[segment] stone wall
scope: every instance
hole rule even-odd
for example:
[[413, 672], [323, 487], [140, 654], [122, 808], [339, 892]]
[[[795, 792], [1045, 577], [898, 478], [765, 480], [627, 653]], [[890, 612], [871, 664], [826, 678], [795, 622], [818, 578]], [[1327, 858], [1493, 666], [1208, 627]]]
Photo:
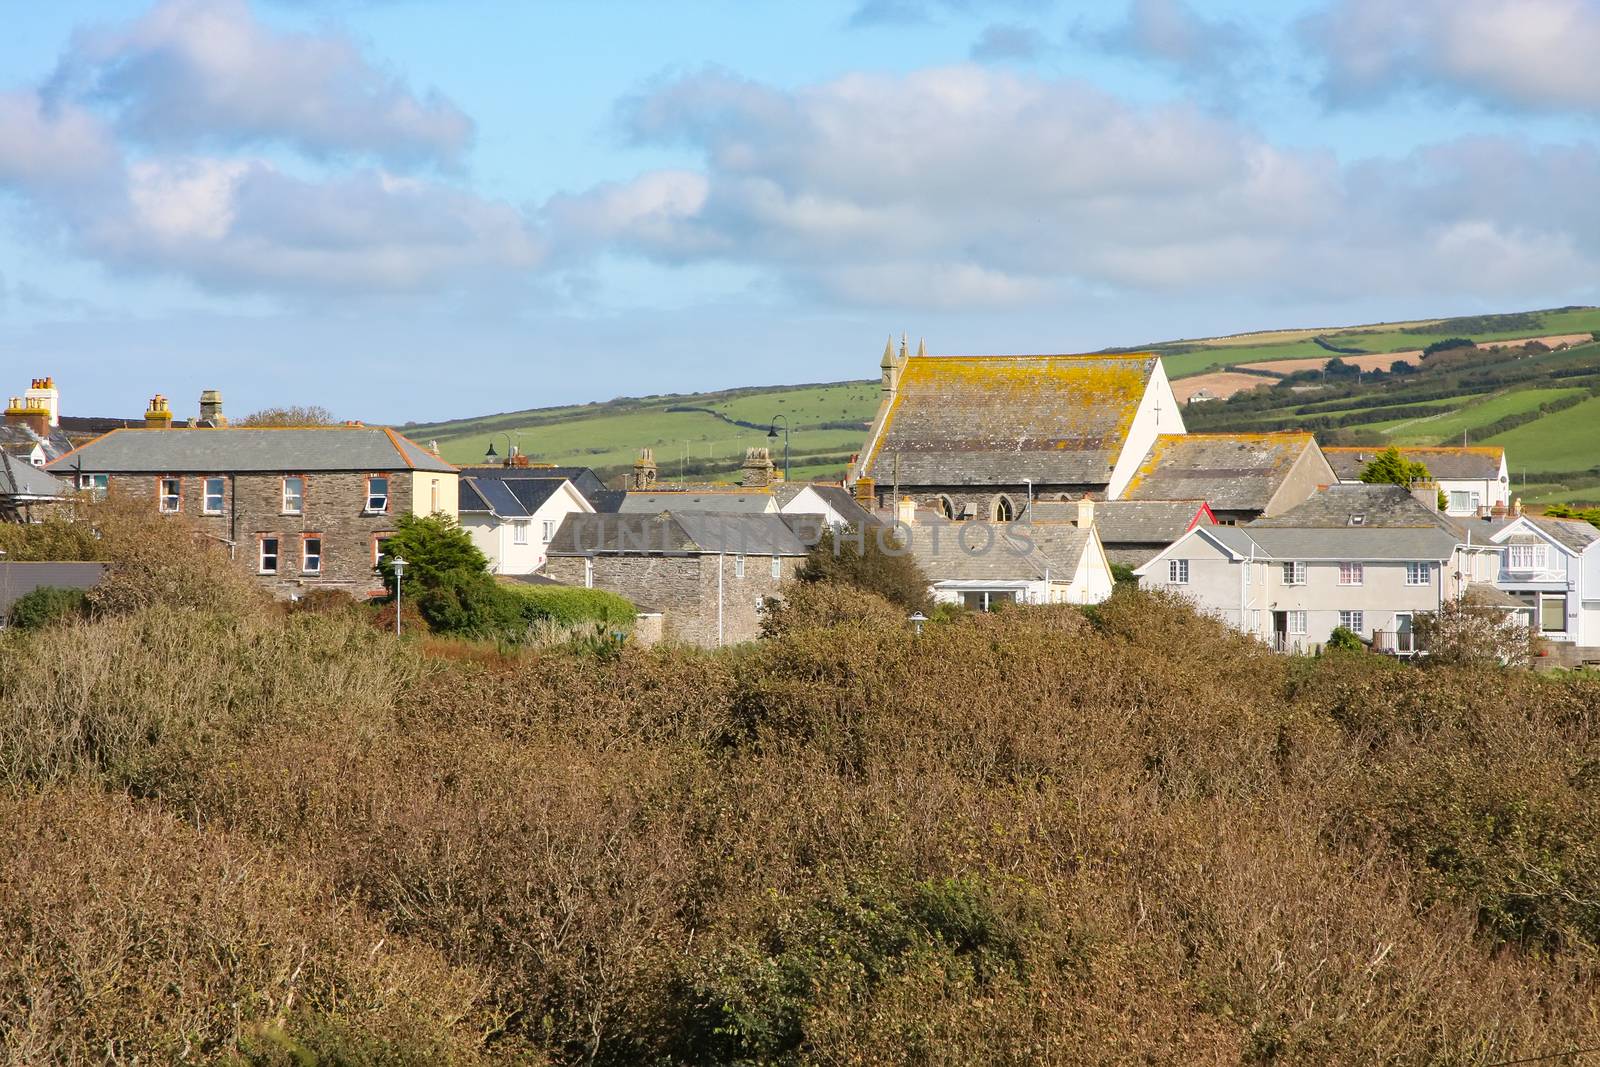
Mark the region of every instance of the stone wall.
[[[718, 645], [718, 564], [722, 568], [721, 643], [731, 644], [754, 639], [760, 632], [759, 606], [767, 596], [776, 596], [782, 583], [790, 579], [802, 561], [801, 557], [779, 557], [778, 577], [772, 577], [772, 556], [745, 556], [743, 577], [738, 576], [737, 556], [594, 556], [593, 586], [625, 597], [642, 610], [655, 609], [664, 613], [662, 638], [709, 647]], [[552, 556], [543, 572], [557, 581], [580, 587], [586, 585], [584, 557]]]
[[[365, 513], [367, 472], [314, 472], [305, 475], [302, 514], [283, 513], [283, 474], [251, 473], [224, 475], [225, 487], [222, 513], [213, 515], [204, 514], [204, 475], [181, 475], [181, 512], [195, 521], [202, 530], [225, 543], [231, 541], [234, 563], [253, 575], [277, 596], [290, 597], [318, 588], [340, 589], [359, 596], [382, 591], [382, 584], [374, 570], [374, 545], [377, 535], [392, 531], [397, 517], [411, 510], [411, 479], [408, 472], [390, 472], [388, 510], [380, 514]], [[119, 474], [109, 477], [109, 491], [150, 502], [155, 508], [161, 474]], [[269, 575], [259, 573], [261, 538], [267, 534], [279, 537], [278, 573]], [[303, 543], [307, 535], [322, 536], [321, 574], [302, 573]]]

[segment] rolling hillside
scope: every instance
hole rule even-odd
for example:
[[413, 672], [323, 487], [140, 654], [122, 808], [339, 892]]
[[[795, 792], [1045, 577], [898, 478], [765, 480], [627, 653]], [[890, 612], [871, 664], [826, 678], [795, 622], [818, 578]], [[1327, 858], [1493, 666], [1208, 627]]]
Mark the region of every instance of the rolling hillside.
[[[1330, 442], [1451, 443], [1462, 440], [1505, 444], [1511, 451], [1514, 474], [1530, 501], [1600, 498], [1600, 344], [1586, 340], [1600, 329], [1600, 308], [1561, 309], [1315, 330], [1286, 330], [1131, 346], [1120, 351], [1159, 351], [1182, 396], [1202, 383], [1215, 383], [1217, 396], [1245, 390], [1227, 400], [1189, 406], [1193, 430], [1308, 427]], [[480, 462], [490, 442], [503, 455], [509, 437], [537, 461], [587, 465], [609, 478], [622, 474], [642, 447], [653, 447], [663, 480], [733, 478], [746, 446], [775, 444], [774, 459], [782, 463], [782, 440], [769, 442], [766, 430], [780, 414], [789, 422], [793, 478], [838, 478], [862, 441], [879, 396], [874, 380], [628, 398], [564, 407], [523, 410], [440, 423], [406, 425], [413, 438], [437, 440], [446, 459], [463, 464]], [[1481, 347], [1423, 360], [1420, 350], [1452, 337], [1469, 337]], [[1322, 365], [1335, 356], [1353, 366], [1349, 376], [1321, 374]], [[1389, 374], [1386, 368], [1400, 358], [1412, 373]], [[1548, 352], [1520, 347], [1529, 338], [1541, 339]], [[1519, 342], [1496, 350], [1487, 346], [1496, 341]]]

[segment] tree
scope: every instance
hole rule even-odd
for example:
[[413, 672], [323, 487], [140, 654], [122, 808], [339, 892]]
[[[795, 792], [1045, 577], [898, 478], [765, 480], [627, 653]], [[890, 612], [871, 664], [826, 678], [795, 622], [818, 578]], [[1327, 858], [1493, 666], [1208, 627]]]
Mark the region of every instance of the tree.
[[1423, 349], [1421, 358], [1425, 359], [1439, 352], [1462, 349], [1475, 348], [1475, 342], [1469, 338], [1461, 337], [1452, 337], [1431, 343]]
[[420, 595], [423, 591], [440, 587], [449, 579], [453, 585], [459, 584], [451, 576], [482, 575], [489, 579], [487, 559], [455, 520], [443, 514], [420, 516], [407, 514], [397, 520], [395, 533], [382, 542], [382, 552], [377, 568], [386, 586], [392, 588], [394, 581], [393, 560], [398, 557], [406, 561], [403, 592], [409, 595]]
[[797, 581], [804, 583], [830, 582], [849, 586], [875, 594], [909, 612], [924, 611], [930, 607], [929, 580], [909, 551], [898, 542], [888, 528], [870, 527], [842, 531], [826, 530], [795, 575]]
[[1449, 601], [1438, 612], [1418, 614], [1413, 623], [1418, 646], [1428, 652], [1426, 664], [1439, 666], [1502, 666], [1525, 667], [1532, 661], [1533, 635], [1525, 618], [1482, 600], [1477, 590], [1470, 590], [1463, 598]]
[[1409, 488], [1412, 484], [1433, 480], [1426, 464], [1406, 459], [1395, 446], [1389, 446], [1377, 454], [1360, 472], [1360, 481], [1369, 484], [1393, 484]]
[[292, 405], [262, 409], [231, 422], [232, 426], [250, 428], [273, 427], [322, 426], [340, 425], [339, 420], [327, 409], [319, 405]]

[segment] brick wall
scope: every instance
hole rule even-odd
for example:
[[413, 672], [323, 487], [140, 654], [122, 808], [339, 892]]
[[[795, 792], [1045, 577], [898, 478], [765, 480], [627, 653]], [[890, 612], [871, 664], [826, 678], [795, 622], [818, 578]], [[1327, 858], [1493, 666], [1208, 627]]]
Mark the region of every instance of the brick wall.
[[[283, 514], [283, 473], [220, 475], [225, 481], [223, 511], [216, 515], [203, 514], [206, 475], [181, 475], [181, 511], [221, 541], [233, 541], [233, 560], [279, 596], [287, 597], [316, 588], [334, 588], [360, 595], [381, 590], [381, 583], [373, 569], [373, 541], [376, 534], [392, 531], [397, 517], [410, 511], [411, 479], [408, 472], [390, 472], [388, 511], [382, 514], [365, 514], [367, 472], [314, 472], [305, 474], [302, 514]], [[110, 491], [148, 501], [156, 507], [160, 474], [114, 474], [109, 479]], [[321, 574], [302, 573], [302, 549], [305, 535], [322, 536]], [[259, 575], [261, 537], [270, 534], [280, 539], [277, 574]]]
[[[639, 607], [664, 611], [663, 638], [714, 648], [718, 643], [718, 561], [723, 572], [722, 601], [722, 643], [731, 644], [754, 639], [760, 632], [759, 604], [767, 597], [777, 595], [780, 585], [791, 578], [803, 559], [779, 556], [779, 577], [771, 576], [772, 556], [745, 556], [744, 577], [738, 577], [736, 556], [595, 556], [593, 587], [620, 594]], [[560, 556], [549, 558], [544, 571], [551, 578], [576, 587], [585, 585], [584, 558]]]

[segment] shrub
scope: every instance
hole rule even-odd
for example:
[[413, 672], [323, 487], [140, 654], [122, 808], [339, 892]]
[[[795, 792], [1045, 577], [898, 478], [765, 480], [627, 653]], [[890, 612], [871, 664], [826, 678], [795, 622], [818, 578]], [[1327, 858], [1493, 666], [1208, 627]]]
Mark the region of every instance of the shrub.
[[1474, 341], [1465, 337], [1451, 337], [1427, 344], [1422, 352], [1422, 358], [1425, 359], [1439, 352], [1476, 347]]
[[546, 620], [559, 626], [576, 627], [592, 623], [616, 629], [631, 629], [637, 613], [635, 606], [624, 597], [599, 589], [507, 582], [500, 586], [517, 599], [521, 617], [528, 622]]
[[904, 628], [908, 616], [900, 607], [877, 595], [853, 586], [824, 581], [787, 583], [780, 598], [769, 598], [764, 604], [761, 625], [762, 637], [771, 638], [805, 629], [831, 627], [848, 624], [858, 624], [888, 628]]
[[1429, 666], [1501, 666], [1526, 667], [1531, 662], [1533, 633], [1526, 622], [1500, 608], [1483, 602], [1470, 590], [1466, 597], [1448, 602], [1438, 612], [1420, 613], [1413, 619], [1417, 645], [1428, 653], [1424, 660]]
[[456, 521], [443, 514], [420, 516], [407, 514], [397, 519], [395, 532], [384, 541], [377, 569], [386, 587], [392, 589], [394, 584], [393, 559], [406, 559], [407, 566], [404, 572], [404, 593], [415, 596], [440, 584], [447, 576], [460, 574], [487, 575], [487, 559]]
[[1343, 626], [1338, 626], [1331, 631], [1329, 639], [1325, 644], [1325, 649], [1354, 652], [1363, 651], [1366, 647], [1360, 636], [1350, 629]]
[[87, 614], [88, 602], [85, 592], [79, 589], [46, 586], [34, 590], [20, 597], [13, 603], [10, 615], [11, 624], [22, 629], [35, 629], [81, 617]]
[[847, 531], [826, 530], [795, 574], [796, 580], [803, 583], [828, 582], [864, 590], [904, 609], [908, 614], [931, 607], [928, 578], [909, 551], [901, 546], [889, 527], [868, 526]]

